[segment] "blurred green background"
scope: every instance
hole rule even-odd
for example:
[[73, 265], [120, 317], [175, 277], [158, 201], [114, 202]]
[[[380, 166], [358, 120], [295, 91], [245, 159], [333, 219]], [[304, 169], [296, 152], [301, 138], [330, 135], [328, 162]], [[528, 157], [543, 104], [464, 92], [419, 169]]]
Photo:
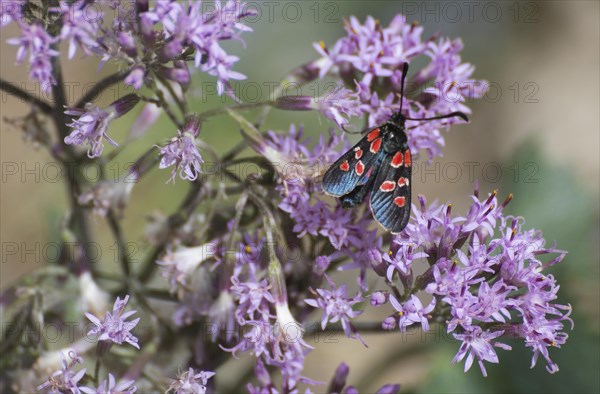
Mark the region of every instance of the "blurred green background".
[[[349, 382], [364, 392], [371, 392], [385, 382], [401, 382], [404, 392], [599, 392], [600, 349], [599, 276], [599, 152], [600, 146], [599, 93], [600, 3], [588, 1], [492, 2], [307, 1], [255, 3], [261, 11], [252, 33], [244, 35], [246, 48], [234, 41], [227, 48], [242, 59], [234, 68], [249, 77], [235, 86], [242, 99], [253, 100], [255, 93], [266, 99], [270, 82], [276, 82], [293, 68], [317, 56], [311, 44], [320, 40], [330, 45], [343, 35], [342, 17], [374, 15], [385, 26], [398, 11], [425, 26], [424, 39], [437, 31], [448, 37], [461, 37], [464, 43], [463, 60], [476, 66], [475, 78], [491, 80], [496, 90], [483, 99], [469, 104], [473, 111], [470, 125], [455, 126], [447, 136], [443, 157], [413, 176], [413, 190], [431, 200], [452, 201], [456, 212], [465, 212], [473, 186], [469, 167], [479, 182], [483, 194], [499, 188], [501, 197], [515, 193], [507, 212], [526, 217], [526, 227], [542, 229], [547, 242], [570, 252], [562, 263], [549, 270], [561, 282], [560, 302], [573, 304], [575, 326], [565, 347], [549, 351], [562, 370], [549, 376], [541, 359], [533, 370], [529, 370], [530, 352], [520, 343], [513, 343], [513, 352], [499, 351], [500, 365], [487, 365], [489, 378], [482, 378], [476, 365], [465, 375], [461, 365], [449, 365], [459, 343], [426, 336], [367, 335], [368, 350], [357, 342], [336, 336], [337, 343], [312, 343], [318, 348], [307, 357], [306, 375], [318, 380], [328, 380], [338, 363], [345, 360], [351, 367]], [[20, 251], [35, 248], [57, 239], [56, 229], [66, 208], [65, 185], [51, 181], [43, 173], [53, 165], [50, 156], [23, 142], [19, 133], [2, 122], [0, 155], [3, 166], [0, 231], [3, 245], [18, 244]], [[165, 187], [169, 172], [155, 170], [134, 188], [123, 226], [130, 240], [142, 242], [146, 215], [156, 209], [169, 213], [179, 202], [188, 187], [182, 180]], [[115, 163], [112, 174], [125, 175], [126, 165], [147, 149], [173, 135], [176, 131], [163, 117], [143, 138], [125, 150]], [[4, 288], [25, 273], [43, 266], [42, 253], [8, 255], [3, 247], [0, 284]], [[332, 125], [315, 113], [292, 113], [274, 110], [267, 124], [272, 129], [287, 130], [290, 123], [304, 124], [308, 135], [317, 136]], [[204, 124], [201, 136], [221, 153], [240, 139], [233, 122], [222, 116]], [[23, 67], [14, 67], [15, 49], [3, 43], [17, 33], [14, 26], [0, 30], [2, 55], [0, 76], [35, 90]], [[81, 59], [64, 65], [75, 98], [80, 95], [83, 87], [99, 78], [96, 72], [97, 59]], [[223, 99], [203, 89], [214, 81], [197, 74], [192, 106], [200, 111], [220, 105]], [[26, 113], [28, 107], [2, 92], [1, 117], [11, 117]], [[116, 141], [123, 141], [135, 117], [134, 113], [112, 124], [110, 133]], [[108, 246], [111, 242], [103, 219], [92, 222], [99, 241]], [[100, 99], [105, 105], [124, 92], [114, 88]], [[15, 176], [5, 173], [6, 163], [18, 163], [20, 170]], [[109, 251], [103, 264], [117, 266]], [[115, 70], [109, 64], [100, 74], [105, 75]]]

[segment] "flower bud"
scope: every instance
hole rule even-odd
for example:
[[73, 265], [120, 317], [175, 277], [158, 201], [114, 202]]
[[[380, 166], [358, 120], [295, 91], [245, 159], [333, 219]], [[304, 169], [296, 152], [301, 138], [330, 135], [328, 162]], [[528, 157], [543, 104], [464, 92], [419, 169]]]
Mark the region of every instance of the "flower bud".
[[134, 57], [137, 55], [137, 49], [136, 42], [131, 32], [127, 31], [122, 31], [117, 35], [117, 40], [120, 45], [122, 50], [129, 56]]
[[158, 55], [161, 62], [166, 62], [181, 54], [183, 50], [183, 46], [181, 41], [175, 38], [165, 44], [160, 50]]
[[349, 374], [349, 369], [348, 365], [342, 362], [337, 368], [332, 379], [327, 392], [330, 393], [341, 393], [346, 384], [346, 380]]
[[138, 14], [145, 12], [147, 12], [149, 9], [149, 0], [136, 0], [135, 2], [136, 10]]
[[189, 86], [190, 82], [190, 71], [186, 68], [172, 68], [162, 67], [159, 73], [167, 79], [175, 82], [181, 85], [185, 90]]
[[124, 83], [132, 87], [136, 90], [139, 90], [142, 86], [144, 82], [145, 70], [144, 66], [135, 66], [131, 71], [124, 80]]
[[393, 330], [396, 326], [396, 320], [393, 316], [389, 316], [385, 318], [382, 323], [382, 328], [385, 330]]
[[107, 108], [107, 112], [111, 112], [114, 114], [114, 118], [120, 117], [126, 114], [130, 111], [139, 103], [140, 99], [138, 95], [132, 93], [125, 96], [115, 101]]
[[387, 292], [383, 291], [377, 291], [371, 294], [370, 303], [373, 306], [380, 306], [386, 303], [387, 303], [389, 294]]

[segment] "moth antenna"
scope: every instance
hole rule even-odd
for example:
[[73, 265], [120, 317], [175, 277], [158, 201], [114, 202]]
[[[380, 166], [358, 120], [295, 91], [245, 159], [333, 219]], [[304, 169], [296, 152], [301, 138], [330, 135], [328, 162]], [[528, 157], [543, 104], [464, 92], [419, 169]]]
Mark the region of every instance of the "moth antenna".
[[403, 108], [403, 100], [404, 94], [405, 82], [408, 71], [409, 66], [408, 62], [404, 62], [403, 65], [402, 75], [401, 82], [400, 102], [400, 106], [399, 113], [401, 113]]
[[405, 117], [406, 120], [421, 121], [435, 120], [448, 118], [457, 116], [464, 120], [464, 121], [469, 122], [467, 115], [460, 111], [456, 111], [451, 113], [444, 115], [427, 118], [419, 118], [421, 119], [411, 118]]
[[[415, 126], [406, 127], [406, 130], [409, 130], [414, 129], [420, 127], [420, 125], [413, 125]], [[440, 127], [451, 125], [451, 123], [443, 123], [439, 125], [442, 126]]]
[[364, 130], [358, 131], [353, 131], [346, 129], [345, 125], [341, 125], [341, 128], [348, 134], [363, 134], [364, 132]]

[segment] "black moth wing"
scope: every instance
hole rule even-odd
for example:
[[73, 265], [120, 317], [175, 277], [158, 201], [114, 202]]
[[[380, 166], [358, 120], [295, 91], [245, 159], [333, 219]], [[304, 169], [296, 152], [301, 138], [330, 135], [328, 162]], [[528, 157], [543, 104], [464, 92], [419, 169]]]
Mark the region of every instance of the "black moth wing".
[[411, 205], [411, 156], [410, 151], [407, 146], [404, 150], [400, 150], [392, 155], [386, 154], [377, 175], [370, 198], [370, 205], [374, 218], [387, 230], [394, 234], [400, 233], [406, 225], [410, 217]]
[[355, 145], [330, 166], [323, 176], [322, 186], [325, 193], [335, 197], [339, 197], [348, 194], [358, 186], [366, 184], [369, 176], [375, 176], [377, 157], [384, 154], [381, 147], [382, 139], [379, 128], [373, 129]]

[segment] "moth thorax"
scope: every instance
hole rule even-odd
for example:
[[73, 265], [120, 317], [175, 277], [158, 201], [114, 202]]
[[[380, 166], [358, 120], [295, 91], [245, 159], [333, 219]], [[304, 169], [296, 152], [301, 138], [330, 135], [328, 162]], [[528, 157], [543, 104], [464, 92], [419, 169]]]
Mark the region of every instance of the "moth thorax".
[[403, 132], [398, 130], [399, 131], [391, 131], [387, 133], [384, 137], [383, 144], [384, 150], [388, 153], [392, 153], [397, 151], [403, 147], [406, 143], [406, 137]]

